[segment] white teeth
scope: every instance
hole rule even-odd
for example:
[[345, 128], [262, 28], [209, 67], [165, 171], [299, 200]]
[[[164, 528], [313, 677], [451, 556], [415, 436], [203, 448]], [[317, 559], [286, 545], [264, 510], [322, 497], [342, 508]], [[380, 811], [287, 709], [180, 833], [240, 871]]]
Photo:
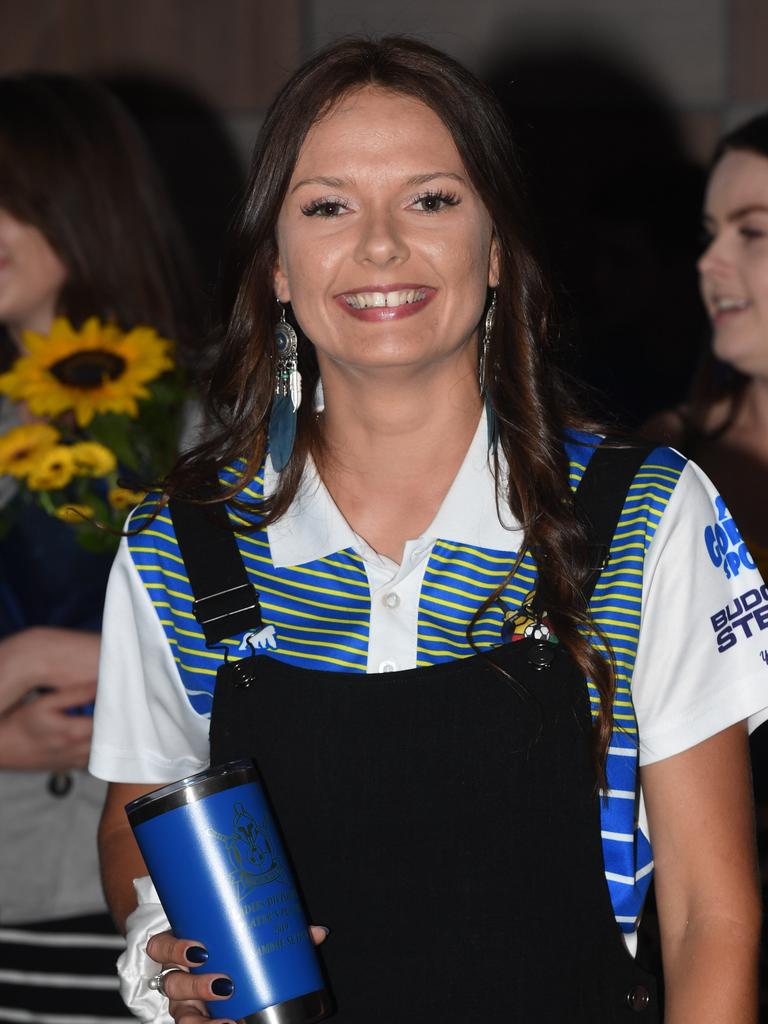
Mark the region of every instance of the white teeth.
[[425, 288], [384, 292], [372, 292], [350, 293], [344, 295], [345, 302], [352, 308], [358, 309], [387, 307], [391, 308], [423, 300], [427, 294]]
[[714, 303], [717, 310], [719, 311], [740, 310], [744, 309], [749, 305], [748, 300], [744, 299], [739, 299], [727, 297], [720, 297], [715, 299]]

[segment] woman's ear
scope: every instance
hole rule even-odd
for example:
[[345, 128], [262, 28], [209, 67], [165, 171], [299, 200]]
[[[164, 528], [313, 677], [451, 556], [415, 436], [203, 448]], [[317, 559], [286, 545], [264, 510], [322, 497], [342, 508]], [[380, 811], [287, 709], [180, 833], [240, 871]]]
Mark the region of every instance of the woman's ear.
[[287, 276], [282, 266], [282, 259], [278, 256], [277, 264], [274, 273], [274, 288], [276, 297], [281, 303], [285, 304], [291, 302], [290, 289]]
[[499, 250], [497, 240], [494, 233], [491, 243], [489, 260], [488, 281], [488, 286], [495, 289], [499, 283]]

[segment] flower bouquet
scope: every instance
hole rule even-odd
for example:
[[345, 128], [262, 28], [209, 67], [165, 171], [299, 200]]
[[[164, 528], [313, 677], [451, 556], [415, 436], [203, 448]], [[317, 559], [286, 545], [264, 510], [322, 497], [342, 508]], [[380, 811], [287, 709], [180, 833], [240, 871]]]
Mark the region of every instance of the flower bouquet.
[[[176, 456], [184, 391], [182, 378], [173, 363], [171, 342], [158, 336], [154, 329], [140, 325], [127, 332], [92, 317], [77, 331], [65, 318], [56, 318], [49, 336], [24, 332], [25, 351], [0, 378], [0, 393], [19, 403], [30, 419], [0, 435], [0, 474], [16, 478], [19, 501], [35, 501], [51, 514], [71, 524], [83, 546], [96, 552], [115, 549], [127, 510], [143, 500], [143, 486], [168, 470]], [[0, 514], [10, 524], [11, 505]]]

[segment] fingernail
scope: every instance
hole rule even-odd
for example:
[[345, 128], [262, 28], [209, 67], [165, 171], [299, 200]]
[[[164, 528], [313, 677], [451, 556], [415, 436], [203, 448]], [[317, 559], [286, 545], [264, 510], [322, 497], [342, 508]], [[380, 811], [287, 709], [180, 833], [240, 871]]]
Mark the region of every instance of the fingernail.
[[187, 948], [185, 955], [188, 961], [197, 964], [202, 964], [206, 962], [209, 955], [206, 949], [201, 946], [191, 946]]
[[234, 991], [234, 984], [230, 979], [221, 977], [214, 980], [211, 984], [211, 989], [214, 994], [218, 996], [228, 997], [232, 995]]

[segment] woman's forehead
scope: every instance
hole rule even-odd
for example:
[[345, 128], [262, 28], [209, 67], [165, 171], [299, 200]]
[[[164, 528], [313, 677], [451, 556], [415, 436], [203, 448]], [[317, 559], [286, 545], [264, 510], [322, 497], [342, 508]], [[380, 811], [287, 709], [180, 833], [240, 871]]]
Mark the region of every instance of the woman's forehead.
[[454, 172], [463, 166], [451, 132], [435, 111], [416, 97], [375, 86], [367, 86], [342, 96], [312, 124], [300, 149], [293, 177], [301, 176], [309, 165], [335, 165], [340, 169], [371, 157], [383, 161], [408, 158], [449, 161]]

